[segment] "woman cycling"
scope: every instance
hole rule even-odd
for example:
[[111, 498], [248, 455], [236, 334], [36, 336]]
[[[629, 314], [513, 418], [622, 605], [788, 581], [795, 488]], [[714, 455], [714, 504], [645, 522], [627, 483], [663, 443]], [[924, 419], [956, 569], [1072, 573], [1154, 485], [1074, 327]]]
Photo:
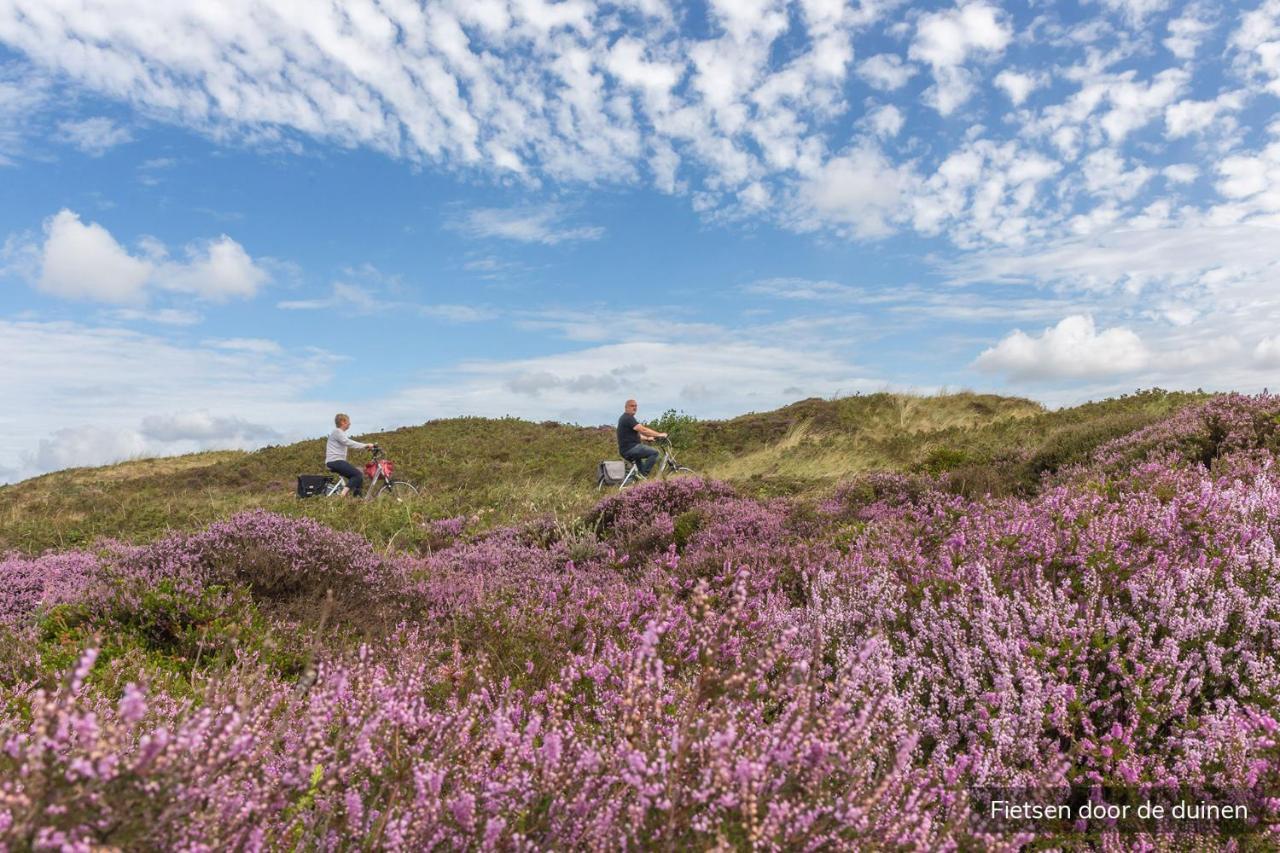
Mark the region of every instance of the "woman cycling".
[[325, 465], [328, 470], [345, 478], [347, 486], [343, 489], [345, 495], [349, 489], [353, 496], [360, 498], [363, 484], [363, 474], [359, 469], [347, 461], [347, 449], [378, 449], [376, 444], [358, 442], [348, 437], [347, 432], [350, 426], [350, 418], [344, 413], [339, 413], [334, 418], [335, 428], [329, 435], [327, 440]]

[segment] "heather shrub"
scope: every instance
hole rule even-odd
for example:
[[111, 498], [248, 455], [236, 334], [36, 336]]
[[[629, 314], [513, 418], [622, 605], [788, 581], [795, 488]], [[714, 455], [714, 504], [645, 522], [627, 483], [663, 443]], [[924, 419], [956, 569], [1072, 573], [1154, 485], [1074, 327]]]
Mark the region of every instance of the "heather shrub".
[[642, 525], [655, 514], [663, 514], [674, 517], [690, 509], [697, 503], [707, 499], [732, 496], [734, 490], [725, 483], [696, 477], [681, 477], [672, 479], [648, 481], [609, 496], [598, 502], [587, 518], [594, 524], [598, 524], [601, 531], [607, 533], [619, 525]]
[[[0, 732], [0, 842], [15, 848], [88, 845], [276, 848], [953, 849], [1217, 847], [1214, 835], [1124, 836], [1095, 827], [1053, 834], [975, 822], [967, 796], [973, 786], [1080, 788], [1133, 798], [1141, 788], [1240, 790], [1264, 824], [1247, 843], [1273, 847], [1280, 780], [1275, 715], [1280, 699], [1280, 471], [1275, 464], [1271, 397], [1218, 401], [1107, 445], [1019, 494], [959, 495], [942, 476], [865, 474], [817, 503], [761, 499], [699, 479], [650, 483], [604, 498], [578, 522], [552, 518], [480, 533], [448, 521], [429, 553], [380, 553], [363, 540], [296, 519], [254, 513], [149, 545], [48, 562], [52, 583], [27, 560], [5, 581], [2, 629], [33, 640], [26, 664], [1, 657]], [[374, 624], [358, 643], [349, 631], [302, 633], [294, 645], [270, 640], [294, 627], [289, 608], [323, 591], [333, 590], [336, 609]]]
[[62, 554], [47, 554], [33, 559], [11, 553], [0, 561], [0, 624], [16, 622], [36, 610], [81, 600], [99, 577], [100, 563], [95, 555], [83, 552], [70, 552]]
[[333, 616], [350, 621], [386, 618], [402, 606], [406, 580], [403, 564], [382, 558], [358, 535], [334, 531], [308, 518], [291, 518], [260, 511], [242, 513], [193, 534], [179, 534], [138, 549], [113, 567], [116, 580], [126, 596], [166, 578], [183, 591], [196, 592], [210, 584], [247, 587], [258, 601], [291, 618], [318, 619], [330, 594], [339, 604]]

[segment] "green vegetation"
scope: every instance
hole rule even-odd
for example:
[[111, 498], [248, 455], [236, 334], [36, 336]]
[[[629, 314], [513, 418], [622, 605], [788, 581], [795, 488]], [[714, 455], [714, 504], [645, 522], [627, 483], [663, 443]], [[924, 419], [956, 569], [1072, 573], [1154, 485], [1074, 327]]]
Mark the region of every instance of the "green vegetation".
[[[295, 476], [322, 471], [323, 442], [319, 439], [247, 452], [214, 452], [167, 459], [134, 461], [99, 469], [73, 469], [0, 488], [0, 549], [31, 553], [90, 544], [103, 537], [146, 542], [171, 529], [191, 529], [254, 506], [314, 518], [334, 528], [358, 531], [382, 548], [428, 550], [433, 537], [423, 520], [467, 515], [474, 530], [545, 515], [568, 520], [580, 517], [600, 496], [593, 485], [596, 462], [616, 455], [613, 426], [594, 427], [470, 417], [443, 420], [360, 437], [379, 441], [397, 464], [397, 475], [417, 483], [423, 497], [410, 504], [362, 504], [351, 500], [295, 499]], [[871, 470], [947, 473], [953, 488], [966, 494], [1033, 492], [1042, 474], [1083, 459], [1098, 444], [1158, 420], [1206, 395], [1155, 390], [1052, 412], [1026, 399], [964, 393], [923, 397], [885, 393], [834, 399], [807, 399], [771, 412], [754, 413], [723, 421], [700, 421], [682, 412], [668, 411], [653, 423], [673, 435], [682, 461], [707, 475], [728, 480], [744, 492], [758, 496], [822, 494], [838, 482]]]

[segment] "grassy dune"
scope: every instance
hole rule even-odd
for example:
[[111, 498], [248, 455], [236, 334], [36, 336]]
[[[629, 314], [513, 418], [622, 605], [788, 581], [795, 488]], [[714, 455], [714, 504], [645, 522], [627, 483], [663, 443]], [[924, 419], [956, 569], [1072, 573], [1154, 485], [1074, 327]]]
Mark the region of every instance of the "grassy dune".
[[[63, 471], [0, 488], [0, 549], [29, 553], [85, 545], [106, 537], [142, 543], [174, 528], [190, 529], [252, 507], [314, 518], [334, 528], [359, 532], [381, 547], [416, 549], [428, 546], [422, 520], [468, 515], [479, 528], [546, 515], [568, 520], [580, 516], [600, 497], [593, 484], [596, 462], [616, 455], [612, 428], [467, 417], [441, 420], [358, 437], [382, 444], [398, 465], [398, 474], [420, 486], [422, 498], [410, 505], [379, 506], [351, 501], [298, 500], [292, 495], [297, 474], [321, 472], [322, 439], [246, 452], [224, 451]], [[950, 487], [963, 494], [1030, 492], [1042, 474], [1079, 459], [1097, 444], [1167, 416], [1204, 395], [1151, 391], [1053, 412], [1025, 399], [963, 393], [923, 397], [885, 393], [828, 400], [810, 398], [776, 410], [719, 421], [701, 421], [671, 412], [655, 423], [671, 432], [683, 462], [750, 495], [818, 496], [856, 473], [878, 470], [947, 474]]]

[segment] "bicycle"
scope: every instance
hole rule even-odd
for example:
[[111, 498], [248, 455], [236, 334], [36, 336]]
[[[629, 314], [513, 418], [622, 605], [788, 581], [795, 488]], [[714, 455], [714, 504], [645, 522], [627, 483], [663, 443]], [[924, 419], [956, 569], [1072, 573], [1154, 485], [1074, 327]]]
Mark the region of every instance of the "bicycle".
[[[631, 460], [624, 460], [624, 464], [629, 465], [619, 486], [619, 490], [631, 483], [655, 477], [661, 477], [677, 475], [697, 475], [696, 471], [679, 463], [675, 456], [674, 451], [669, 438], [661, 438], [654, 442], [662, 448], [662, 454], [660, 460], [653, 467], [648, 475], [642, 474], [639, 469], [639, 462]], [[598, 484], [599, 489], [604, 483], [603, 477]]]
[[[394, 463], [383, 456], [381, 448], [375, 445], [372, 449], [373, 460], [365, 466], [365, 474], [368, 479], [362, 499], [367, 500], [371, 498], [389, 498], [399, 503], [417, 497], [419, 493], [416, 487], [407, 481], [392, 479]], [[338, 475], [335, 480], [328, 485], [323, 492], [324, 497], [342, 496], [346, 491], [346, 479]]]

